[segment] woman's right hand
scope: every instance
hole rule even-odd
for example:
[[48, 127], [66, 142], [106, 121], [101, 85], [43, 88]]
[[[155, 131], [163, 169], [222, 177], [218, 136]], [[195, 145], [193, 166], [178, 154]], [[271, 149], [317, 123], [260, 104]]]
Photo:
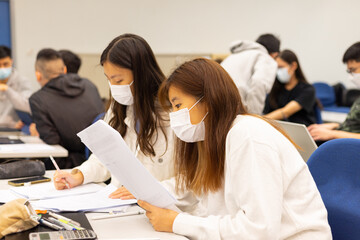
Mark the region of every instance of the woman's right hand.
[[83, 176], [82, 172], [77, 169], [73, 169], [71, 173], [63, 171], [56, 171], [53, 178], [54, 183], [55, 187], [57, 190], [61, 190], [69, 188], [73, 188], [82, 184], [84, 180], [84, 176]]

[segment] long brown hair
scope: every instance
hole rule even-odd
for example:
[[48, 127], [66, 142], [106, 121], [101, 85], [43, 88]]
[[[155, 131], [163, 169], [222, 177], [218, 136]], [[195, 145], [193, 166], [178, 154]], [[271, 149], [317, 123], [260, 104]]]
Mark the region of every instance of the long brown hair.
[[[159, 100], [164, 109], [169, 111], [171, 107], [169, 100], [168, 92], [171, 86], [175, 87], [199, 100], [202, 96], [205, 104], [208, 110], [208, 114], [204, 121], [205, 123], [205, 140], [201, 142], [191, 143], [186, 143], [177, 138], [175, 148], [175, 173], [177, 190], [182, 189], [189, 189], [199, 195], [210, 191], [215, 192], [223, 185], [225, 158], [225, 147], [227, 135], [237, 115], [242, 114], [248, 114], [242, 103], [238, 90], [232, 79], [228, 74], [220, 65], [213, 61], [202, 58], [199, 58], [185, 63], [179, 67], [172, 73], [168, 79], [164, 81], [159, 90]], [[272, 124], [271, 120], [256, 116], [267, 121], [286, 136], [287, 136], [277, 125]]]
[[[144, 154], [155, 156], [155, 152], [153, 146], [152, 138], [157, 132], [158, 125], [166, 138], [165, 132], [159, 121], [162, 120], [160, 112], [160, 108], [157, 103], [157, 94], [159, 87], [165, 78], [148, 43], [142, 37], [132, 34], [123, 34], [112, 40], [102, 53], [100, 63], [102, 66], [107, 61], [118, 66], [131, 70], [134, 77], [133, 87], [134, 103], [134, 129], [138, 129], [137, 134], [137, 143]], [[112, 108], [113, 116], [109, 122], [110, 125], [119, 132], [122, 136], [126, 136], [127, 127], [124, 121], [126, 117], [127, 106], [119, 104], [111, 97], [107, 109]]]

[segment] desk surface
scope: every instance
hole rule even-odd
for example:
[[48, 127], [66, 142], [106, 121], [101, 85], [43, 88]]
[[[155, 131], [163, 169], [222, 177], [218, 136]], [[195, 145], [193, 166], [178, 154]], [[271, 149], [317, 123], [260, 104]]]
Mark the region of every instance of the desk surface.
[[8, 137], [22, 140], [25, 144], [0, 144], [0, 158], [43, 158], [48, 157], [51, 155], [54, 157], [64, 157], [68, 156], [68, 151], [60, 145], [49, 145], [43, 142], [40, 138], [32, 136], [23, 136], [9, 136]]
[[[138, 240], [143, 239], [156, 240], [154, 239], [169, 240], [186, 240], [187, 238], [182, 236], [171, 233], [158, 232], [153, 229], [149, 221], [145, 215], [139, 215], [97, 220], [92, 220], [92, 217], [102, 215], [105, 213], [87, 213], [86, 215], [92, 227], [98, 236], [98, 240], [107, 239], [136, 239]], [[9, 189], [11, 186], [7, 184], [7, 180], [0, 180], [0, 190], [5, 189]], [[45, 176], [49, 177], [53, 176], [54, 171], [47, 171]], [[134, 210], [134, 208], [140, 208], [134, 205], [130, 211]]]
[[343, 123], [345, 120], [347, 116], [347, 113], [334, 112], [326, 111], [321, 111], [321, 114], [323, 122], [330, 122]]

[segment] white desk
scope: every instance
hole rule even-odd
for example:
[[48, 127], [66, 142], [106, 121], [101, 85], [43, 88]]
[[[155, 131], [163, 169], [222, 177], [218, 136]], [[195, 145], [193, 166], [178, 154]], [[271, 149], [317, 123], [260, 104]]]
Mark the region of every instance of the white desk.
[[60, 145], [49, 145], [43, 142], [40, 138], [32, 136], [8, 136], [8, 137], [22, 140], [25, 144], [0, 144], [0, 158], [43, 158], [48, 157], [51, 155], [54, 157], [64, 157], [68, 156], [68, 151]]
[[321, 114], [323, 122], [330, 122], [343, 123], [345, 120], [347, 116], [347, 113], [334, 112], [328, 111], [321, 111]]
[[[128, 239], [126, 240], [134, 239], [144, 239], [149, 238], [153, 239], [170, 240], [185, 240], [188, 238], [172, 233], [157, 232], [153, 229], [149, 221], [145, 215], [139, 215], [97, 220], [92, 220], [91, 217], [94, 216], [102, 215], [105, 213], [87, 213], [86, 215], [93, 229], [96, 233], [99, 240], [106, 239], [108, 240], [113, 239]], [[7, 180], [0, 180], [0, 189], [9, 189], [11, 186], [7, 184]], [[47, 171], [45, 176], [49, 177], [53, 176], [54, 171]], [[140, 208], [135, 206], [131, 208]]]

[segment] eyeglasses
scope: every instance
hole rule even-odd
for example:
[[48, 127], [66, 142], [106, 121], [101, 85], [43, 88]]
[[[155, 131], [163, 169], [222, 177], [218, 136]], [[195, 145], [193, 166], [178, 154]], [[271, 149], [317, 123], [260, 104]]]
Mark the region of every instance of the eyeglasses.
[[355, 72], [356, 70], [360, 68], [360, 67], [356, 68], [350, 68], [345, 71], [350, 74], [351, 74]]

